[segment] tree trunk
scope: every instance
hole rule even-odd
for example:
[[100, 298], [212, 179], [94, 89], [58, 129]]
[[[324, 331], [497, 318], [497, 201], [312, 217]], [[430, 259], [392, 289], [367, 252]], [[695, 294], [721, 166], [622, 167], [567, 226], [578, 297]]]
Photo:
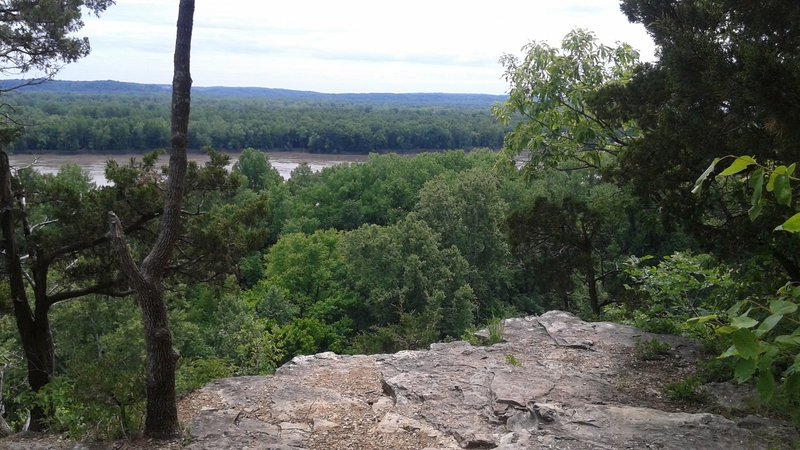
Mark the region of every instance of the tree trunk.
[[138, 293], [139, 303], [142, 309], [147, 359], [147, 375], [146, 392], [147, 398], [145, 428], [145, 434], [152, 437], [171, 437], [180, 434], [177, 412], [175, 388], [175, 373], [178, 356], [173, 349], [168, 316], [160, 281], [151, 284], [150, 288]]
[[588, 287], [590, 306], [593, 314], [598, 315], [601, 313], [599, 300], [597, 286], [597, 281], [595, 271], [593, 264], [591, 251], [590, 250], [586, 256], [587, 260], [586, 265], [586, 282]]
[[111, 241], [120, 258], [121, 267], [135, 292], [142, 314], [147, 363], [145, 435], [156, 438], [168, 438], [178, 436], [180, 431], [177, 415], [175, 388], [175, 373], [178, 356], [173, 349], [167, 309], [164, 301], [160, 275], [145, 272], [144, 267], [138, 269], [127, 249], [127, 244], [120, 220], [110, 212], [110, 234]]
[[596, 271], [594, 267], [591, 236], [585, 228], [582, 228], [582, 232], [583, 238], [580, 247], [583, 254], [585, 269], [585, 280], [588, 290], [590, 307], [594, 315], [599, 315], [601, 311], [597, 286], [597, 280]]
[[163, 297], [162, 276], [180, 233], [184, 183], [187, 167], [187, 142], [191, 87], [190, 66], [190, 54], [194, 7], [194, 0], [180, 0], [174, 62], [171, 127], [172, 132], [169, 170], [165, 195], [165, 207], [162, 215], [159, 234], [150, 252], [138, 268], [129, 252], [122, 225], [114, 213], [110, 212], [110, 239], [119, 256], [121, 267], [136, 294], [142, 312], [147, 358], [147, 397], [145, 435], [157, 438], [169, 438], [180, 434], [175, 397], [175, 372], [178, 356], [173, 349], [167, 309]]
[[13, 431], [4, 418], [0, 414], [0, 439], [1, 439], [10, 435], [14, 432]]
[[[38, 392], [48, 384], [54, 372], [54, 347], [48, 318], [49, 306], [37, 306], [33, 320], [30, 324], [30, 336], [22, 342], [27, 363], [29, 385], [34, 393]], [[48, 418], [45, 410], [38, 404], [31, 409], [29, 431], [42, 431], [46, 429], [46, 422]]]
[[3, 397], [4, 387], [5, 372], [10, 364], [6, 362], [0, 369], [0, 440], [4, 437], [8, 436], [13, 433], [12, 429], [8, 424], [3, 416], [5, 413], [5, 406]]
[[[54, 351], [48, 318], [49, 304], [46, 297], [46, 292], [34, 289], [36, 304], [35, 311], [31, 309], [28, 299], [16, 237], [14, 218], [14, 198], [11, 188], [11, 177], [10, 164], [6, 153], [0, 149], [0, 212], [0, 227], [2, 231], [6, 261], [8, 267], [12, 306], [26, 361], [28, 374], [28, 381], [32, 391], [37, 392], [48, 383], [53, 373], [54, 363]], [[45, 411], [39, 406], [34, 406], [31, 411], [30, 431], [42, 431], [45, 426]]]

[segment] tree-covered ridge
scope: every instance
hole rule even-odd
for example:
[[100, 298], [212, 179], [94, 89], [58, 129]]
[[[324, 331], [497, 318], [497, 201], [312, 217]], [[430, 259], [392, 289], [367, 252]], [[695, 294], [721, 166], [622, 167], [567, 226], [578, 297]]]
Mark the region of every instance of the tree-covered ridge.
[[[266, 100], [282, 102], [300, 102], [330, 104], [356, 104], [374, 106], [409, 107], [465, 107], [485, 110], [499, 102], [505, 101], [505, 95], [478, 94], [438, 93], [425, 92], [415, 93], [326, 93], [274, 88], [249, 87], [205, 86], [193, 86], [193, 95], [197, 97], [242, 98]], [[170, 85], [136, 83], [113, 81], [79, 81], [49, 80], [44, 83], [28, 86], [25, 92], [36, 93], [97, 95], [122, 95], [139, 96], [158, 95], [169, 96]], [[20, 85], [23, 80], [0, 80], [0, 89]]]
[[[500, 148], [505, 130], [489, 113], [489, 106], [480, 107], [439, 104], [412, 106], [400, 104], [282, 100], [198, 95], [193, 101], [189, 146], [198, 150], [206, 146], [233, 151], [250, 147], [273, 150], [302, 150], [318, 153], [364, 154], [375, 151], [398, 151], [443, 150], [455, 148]], [[26, 125], [26, 132], [10, 146], [16, 152], [43, 152], [52, 151], [76, 153], [145, 151], [166, 147], [168, 143], [168, 126], [169, 100], [166, 95], [148, 94], [139, 95], [109, 94], [31, 93], [22, 91], [6, 96], [5, 101], [15, 107], [19, 121]]]

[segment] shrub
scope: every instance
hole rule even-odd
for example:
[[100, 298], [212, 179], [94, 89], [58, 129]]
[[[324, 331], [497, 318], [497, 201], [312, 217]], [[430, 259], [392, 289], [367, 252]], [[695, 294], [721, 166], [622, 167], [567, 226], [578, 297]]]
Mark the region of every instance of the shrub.
[[631, 302], [622, 310], [607, 309], [607, 313], [616, 319], [627, 318], [634, 326], [645, 331], [663, 334], [680, 334], [686, 330], [685, 322], [692, 317], [703, 314], [714, 313], [732, 306], [749, 286], [735, 279], [733, 270], [715, 260], [711, 255], [703, 254], [696, 255], [688, 252], [677, 252], [664, 258], [656, 266], [646, 262], [653, 258], [648, 256], [640, 258], [632, 257], [625, 263], [625, 272], [630, 279], [626, 287], [631, 294]]
[[689, 377], [684, 380], [673, 383], [666, 386], [666, 390], [667, 396], [671, 401], [685, 403], [701, 403], [705, 400], [705, 396], [700, 389], [701, 383], [699, 379], [695, 377]]
[[232, 376], [234, 373], [233, 367], [224, 360], [215, 358], [208, 359], [198, 359], [181, 366], [177, 371], [176, 376], [176, 389], [179, 396], [202, 387], [210, 382], [215, 380]]
[[94, 439], [117, 439], [123, 437], [128, 437], [131, 432], [140, 429], [144, 415], [144, 402], [140, 399], [134, 399], [130, 402], [113, 398], [103, 402], [93, 398], [86, 399], [81, 389], [77, 387], [74, 380], [62, 377], [53, 379], [42, 389], [35, 396], [33, 401], [43, 407], [48, 413], [48, 426], [51, 431], [63, 432], [68, 438], [77, 440]]

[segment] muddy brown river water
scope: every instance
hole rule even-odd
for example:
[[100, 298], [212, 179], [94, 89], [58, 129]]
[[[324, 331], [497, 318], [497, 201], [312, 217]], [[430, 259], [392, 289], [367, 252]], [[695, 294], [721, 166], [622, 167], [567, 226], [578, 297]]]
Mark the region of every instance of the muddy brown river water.
[[[87, 154], [65, 155], [47, 154], [43, 155], [30, 154], [10, 155], [10, 164], [15, 167], [21, 167], [32, 164], [42, 173], [56, 173], [63, 164], [76, 164], [89, 174], [95, 183], [99, 185], [104, 185], [108, 183], [104, 175], [105, 164], [108, 160], [113, 159], [121, 163], [129, 161], [131, 157], [141, 158], [141, 154]], [[314, 171], [318, 171], [323, 168], [345, 163], [361, 162], [367, 159], [367, 155], [327, 155], [296, 152], [269, 152], [270, 162], [278, 171], [284, 179], [288, 179], [292, 170], [302, 162], [307, 162]], [[207, 161], [208, 157], [203, 154], [189, 154], [190, 160], [201, 162]], [[231, 165], [238, 159], [238, 153], [228, 153], [231, 157]], [[166, 164], [167, 156], [162, 156], [161, 160]]]

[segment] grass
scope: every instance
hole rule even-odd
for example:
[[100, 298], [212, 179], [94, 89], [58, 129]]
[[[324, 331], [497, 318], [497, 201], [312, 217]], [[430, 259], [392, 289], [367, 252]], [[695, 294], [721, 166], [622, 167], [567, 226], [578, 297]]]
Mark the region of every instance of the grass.
[[637, 358], [644, 361], [650, 361], [663, 359], [670, 355], [671, 346], [667, 343], [663, 343], [654, 338], [648, 341], [639, 341], [635, 344], [634, 353]]
[[705, 401], [705, 396], [700, 389], [701, 383], [697, 377], [689, 377], [683, 380], [666, 385], [666, 390], [667, 396], [672, 402], [687, 403], [701, 403]]
[[503, 341], [504, 329], [504, 320], [498, 317], [494, 317], [490, 319], [487, 325], [489, 344], [491, 345], [499, 343]]

